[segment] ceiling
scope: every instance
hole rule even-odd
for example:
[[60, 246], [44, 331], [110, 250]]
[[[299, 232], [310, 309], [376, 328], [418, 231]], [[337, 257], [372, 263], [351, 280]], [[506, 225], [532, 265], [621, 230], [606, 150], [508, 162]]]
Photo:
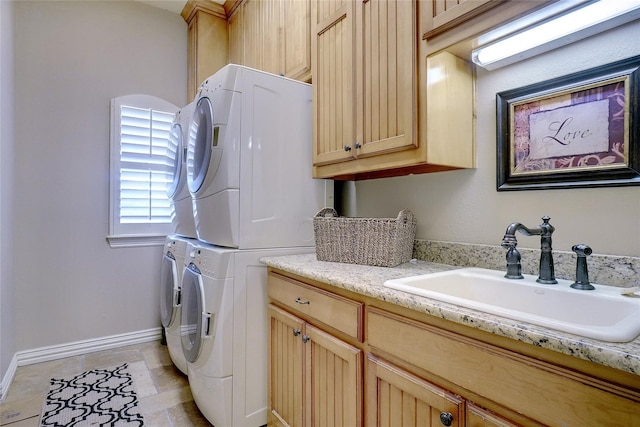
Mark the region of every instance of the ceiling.
[[[180, 14], [188, 0], [136, 0], [168, 11], [173, 13]], [[225, 0], [209, 0], [220, 4], [224, 4]]]

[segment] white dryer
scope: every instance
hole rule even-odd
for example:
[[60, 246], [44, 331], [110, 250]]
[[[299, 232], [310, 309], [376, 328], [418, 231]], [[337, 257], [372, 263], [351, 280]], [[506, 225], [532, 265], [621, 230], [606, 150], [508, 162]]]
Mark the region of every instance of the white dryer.
[[195, 107], [194, 101], [177, 112], [171, 126], [169, 137], [169, 170], [173, 172], [171, 181], [167, 186], [167, 193], [174, 211], [172, 219], [175, 234], [191, 238], [196, 238], [196, 233], [191, 196], [187, 185], [186, 166], [186, 155], [191, 118]]
[[188, 379], [194, 400], [203, 415], [215, 426], [254, 427], [265, 425], [267, 421], [267, 268], [259, 262], [262, 257], [314, 252], [312, 248], [239, 250], [198, 243], [192, 245], [182, 283], [182, 310], [181, 314], [182, 346], [187, 362]]
[[190, 239], [175, 235], [169, 235], [165, 240], [164, 250], [161, 265], [160, 292], [160, 310], [161, 322], [165, 332], [169, 354], [175, 366], [183, 373], [187, 375], [186, 361], [181, 347], [180, 326], [180, 311], [181, 285], [183, 272], [185, 264], [185, 255], [188, 248], [188, 242], [192, 242], [196, 239]]
[[309, 84], [230, 63], [201, 84], [195, 101], [196, 105], [192, 118], [187, 151], [187, 181], [193, 200], [193, 208], [198, 239], [215, 245], [243, 249], [314, 246], [313, 216], [324, 207], [333, 205], [333, 181], [312, 179], [312, 90]]

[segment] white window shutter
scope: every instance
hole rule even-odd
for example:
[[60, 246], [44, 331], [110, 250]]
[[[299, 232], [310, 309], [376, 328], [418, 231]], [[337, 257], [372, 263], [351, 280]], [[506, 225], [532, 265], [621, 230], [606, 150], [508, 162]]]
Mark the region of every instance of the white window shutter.
[[169, 168], [169, 134], [174, 114], [150, 109], [143, 109], [126, 106], [121, 106], [121, 118], [120, 183], [120, 223], [171, 223], [172, 212], [166, 189], [172, 177], [172, 172]]
[[144, 95], [131, 95], [112, 99], [111, 174], [112, 191], [111, 198], [110, 242], [118, 236], [127, 237], [162, 236], [173, 232], [172, 218], [173, 210], [167, 195], [167, 185], [171, 182], [173, 174], [172, 166], [174, 149], [168, 140], [174, 115], [178, 107], [161, 99]]

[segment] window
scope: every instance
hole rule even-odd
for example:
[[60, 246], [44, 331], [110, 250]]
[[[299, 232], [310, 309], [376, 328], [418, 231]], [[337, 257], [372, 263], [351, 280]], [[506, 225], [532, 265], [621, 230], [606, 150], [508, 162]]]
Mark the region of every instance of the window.
[[178, 107], [164, 100], [149, 95], [128, 95], [112, 99], [111, 105], [111, 152], [110, 177], [111, 181], [110, 200], [110, 226], [108, 240], [111, 246], [143, 246], [162, 243], [166, 235], [174, 232], [171, 220], [173, 213], [166, 189], [173, 176], [172, 162], [175, 157], [175, 147], [170, 146], [169, 135], [174, 115]]

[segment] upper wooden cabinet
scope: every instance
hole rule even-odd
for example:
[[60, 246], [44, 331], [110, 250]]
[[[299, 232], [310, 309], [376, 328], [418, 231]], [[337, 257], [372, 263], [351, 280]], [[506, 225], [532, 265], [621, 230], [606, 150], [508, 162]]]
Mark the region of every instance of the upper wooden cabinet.
[[[470, 108], [463, 110], [459, 101], [448, 114], [439, 114], [446, 120], [438, 126], [454, 129], [460, 120], [473, 123], [473, 92], [472, 69], [467, 66], [446, 66], [447, 72], [429, 88], [424, 84], [428, 74], [427, 63], [421, 53], [418, 2], [402, 0], [350, 0], [329, 2], [314, 0], [311, 8], [312, 40], [312, 65], [314, 104], [313, 156], [314, 176], [321, 178], [357, 179], [469, 167], [473, 167], [473, 159], [462, 163], [446, 157], [430, 159], [429, 154], [439, 150], [429, 150], [428, 145], [447, 147], [451, 151], [451, 138], [440, 140], [429, 140], [424, 125], [429, 90], [448, 90], [453, 86], [463, 98], [462, 105]], [[465, 157], [473, 157], [473, 136], [471, 126], [467, 126], [468, 135], [456, 135], [454, 150], [461, 150]], [[450, 56], [436, 62], [456, 62], [457, 58]], [[452, 106], [450, 102], [438, 107], [441, 112]]]
[[426, 52], [429, 54], [446, 50], [462, 58], [471, 59], [471, 50], [477, 46], [477, 37], [497, 27], [558, 0], [433, 0], [420, 2], [421, 29], [422, 39], [426, 41]]
[[355, 62], [353, 49], [355, 2], [346, 0], [341, 3], [315, 0], [312, 3], [312, 25], [313, 35], [312, 46], [313, 104], [313, 139], [314, 143], [313, 158], [314, 165], [322, 165], [353, 159], [355, 140]]
[[314, 41], [312, 46], [314, 87], [314, 162], [318, 175], [323, 177], [362, 172], [356, 159], [416, 147], [417, 124], [414, 119], [417, 105], [417, 23], [415, 2], [409, 1], [347, 1], [341, 2], [314, 1], [312, 11]]
[[428, 39], [436, 35], [453, 28], [486, 11], [502, 3], [504, 3], [508, 0], [434, 0], [426, 2], [425, 18], [423, 28], [425, 38]]
[[284, 9], [282, 15], [282, 38], [283, 60], [282, 60], [284, 75], [300, 80], [307, 81], [311, 80], [311, 25], [310, 16], [311, 4], [310, 0], [282, 0], [282, 5]]
[[188, 73], [187, 84], [187, 92], [189, 101], [193, 99], [201, 82], [223, 67], [228, 63], [228, 34], [225, 10], [222, 6], [211, 1], [189, 0], [183, 9], [181, 15], [188, 25], [188, 53], [187, 69]]
[[311, 37], [310, 32], [310, 0], [245, 0], [236, 7], [229, 18], [229, 62], [239, 64], [304, 81], [309, 81], [311, 77], [310, 54]]

